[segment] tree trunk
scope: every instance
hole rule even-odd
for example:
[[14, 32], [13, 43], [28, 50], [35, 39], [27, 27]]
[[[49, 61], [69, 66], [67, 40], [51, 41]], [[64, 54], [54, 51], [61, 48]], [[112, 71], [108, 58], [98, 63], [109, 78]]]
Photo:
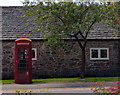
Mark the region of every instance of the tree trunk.
[[81, 61], [83, 62], [80, 62], [80, 66], [81, 64], [80, 69], [80, 78], [85, 78], [85, 69], [86, 63], [85, 65], [86, 61], [85, 63], [86, 60], [85, 51], [87, 40], [84, 36], [84, 43], [82, 44], [80, 40], [79, 40], [77, 36], [75, 36], [76, 39], [82, 51], [82, 56]]
[[85, 55], [85, 48], [82, 48], [82, 60], [81, 58], [82, 61], [80, 69], [81, 70], [80, 73], [80, 78], [85, 78], [85, 60], [86, 62]]

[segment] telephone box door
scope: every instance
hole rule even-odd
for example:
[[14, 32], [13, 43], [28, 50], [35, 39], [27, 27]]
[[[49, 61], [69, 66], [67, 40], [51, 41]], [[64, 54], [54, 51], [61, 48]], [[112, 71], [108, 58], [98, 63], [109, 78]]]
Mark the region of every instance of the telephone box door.
[[31, 56], [31, 52], [32, 52], [30, 43], [28, 44], [27, 40], [26, 42], [24, 41], [22, 42], [23, 39], [21, 39], [21, 41], [16, 42], [15, 51], [15, 83], [31, 83], [32, 81], [32, 69]]

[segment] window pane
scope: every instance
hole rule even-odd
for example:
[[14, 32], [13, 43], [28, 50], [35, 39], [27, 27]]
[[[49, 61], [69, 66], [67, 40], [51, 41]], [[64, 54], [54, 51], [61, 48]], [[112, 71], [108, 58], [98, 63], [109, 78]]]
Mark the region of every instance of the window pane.
[[32, 48], [32, 60], [37, 60], [37, 52], [36, 48]]
[[25, 48], [19, 48], [18, 53], [19, 51], [19, 59], [22, 60], [29, 58], [28, 57], [27, 53], [27, 49]]
[[18, 64], [18, 67], [27, 67], [27, 64]]
[[20, 63], [27, 63], [27, 61], [25, 60], [19, 60]]
[[27, 68], [18, 68], [20, 72], [21, 71], [27, 71]]
[[98, 50], [92, 49], [91, 55], [92, 53], [92, 58], [98, 58]]
[[102, 55], [99, 57], [103, 58], [107, 58], [107, 50], [105, 49], [101, 49], [100, 54]]
[[32, 58], [35, 58], [35, 50], [32, 50]]

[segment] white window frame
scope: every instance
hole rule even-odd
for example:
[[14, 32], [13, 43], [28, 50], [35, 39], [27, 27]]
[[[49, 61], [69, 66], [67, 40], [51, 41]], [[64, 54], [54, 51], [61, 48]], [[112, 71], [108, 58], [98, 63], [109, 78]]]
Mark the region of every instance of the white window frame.
[[[90, 48], [90, 60], [109, 60], [109, 48]], [[100, 52], [102, 49], [107, 50], [107, 58], [101, 58], [101, 53]], [[98, 58], [92, 58], [92, 50], [98, 50]]]
[[35, 58], [32, 58], [32, 60], [37, 60], [37, 49], [35, 48], [33, 48], [31, 49], [35, 51]]

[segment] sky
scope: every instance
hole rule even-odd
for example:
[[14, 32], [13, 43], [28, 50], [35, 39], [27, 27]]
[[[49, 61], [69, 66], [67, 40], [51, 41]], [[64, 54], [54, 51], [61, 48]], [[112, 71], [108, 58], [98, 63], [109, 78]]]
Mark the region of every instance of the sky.
[[[23, 4], [21, 3], [25, 0], [0, 0], [0, 6], [22, 6]], [[120, 0], [112, 0], [113, 1], [120, 1]], [[31, 0], [29, 1], [33, 1], [35, 0]], [[59, 0], [61, 1], [63, 0]], [[69, 1], [71, 0], [67, 0]], [[110, 0], [108, 0], [110, 1], [112, 1]], [[44, 1], [45, 0], [43, 0], [43, 1]], [[80, 0], [80, 1], [81, 1], [82, 0]], [[90, 0], [88, 0], [88, 1], [89, 1]]]
[[0, 6], [21, 6], [24, 5], [20, 2], [25, 0], [0, 0]]

